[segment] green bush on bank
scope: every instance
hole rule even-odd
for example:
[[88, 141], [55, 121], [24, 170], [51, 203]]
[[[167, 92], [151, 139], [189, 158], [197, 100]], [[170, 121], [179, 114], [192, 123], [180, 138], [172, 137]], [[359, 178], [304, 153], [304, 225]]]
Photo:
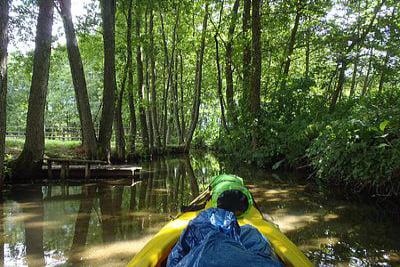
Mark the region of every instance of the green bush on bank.
[[375, 95], [368, 99], [361, 100], [348, 111], [346, 116], [333, 120], [325, 125], [317, 138], [313, 140], [306, 154], [316, 172], [315, 176], [318, 182], [323, 183], [327, 182], [351, 186], [355, 190], [366, 190], [381, 195], [391, 196], [400, 194], [400, 110], [397, 104], [400, 97], [393, 94]]
[[261, 167], [288, 168], [310, 167], [316, 182], [322, 185], [332, 184], [349, 186], [352, 190], [387, 196], [400, 195], [400, 109], [398, 105], [400, 101], [400, 92], [386, 92], [382, 94], [374, 94], [362, 99], [343, 99], [337, 106], [334, 112], [329, 112], [326, 99], [310, 93], [310, 83], [303, 89], [298, 88], [305, 85], [304, 80], [291, 83], [287, 90], [281, 90], [273, 95], [271, 103], [264, 107], [259, 123], [258, 144], [257, 149], [253, 150], [251, 146], [251, 135], [250, 126], [243, 121], [228, 134], [221, 135], [220, 139], [214, 144], [221, 152], [232, 155], [242, 161], [250, 161]]

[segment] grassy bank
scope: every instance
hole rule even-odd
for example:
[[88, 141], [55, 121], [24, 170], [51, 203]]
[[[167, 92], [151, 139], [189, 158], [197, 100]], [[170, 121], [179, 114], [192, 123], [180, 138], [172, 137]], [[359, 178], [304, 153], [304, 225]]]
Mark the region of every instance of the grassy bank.
[[[77, 158], [84, 158], [84, 152], [81, 147], [81, 141], [72, 141], [50, 140], [45, 139], [45, 155], [49, 157], [54, 157]], [[23, 148], [24, 144], [24, 139], [16, 138], [6, 138], [6, 157], [7, 161], [15, 158], [19, 155]]]

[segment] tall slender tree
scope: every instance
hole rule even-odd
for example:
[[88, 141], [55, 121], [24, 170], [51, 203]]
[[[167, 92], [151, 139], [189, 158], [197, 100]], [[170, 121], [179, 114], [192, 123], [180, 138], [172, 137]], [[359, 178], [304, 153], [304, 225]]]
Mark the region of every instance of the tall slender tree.
[[196, 70], [194, 98], [193, 103], [190, 126], [188, 130], [187, 137], [185, 141], [185, 151], [189, 150], [192, 140], [198, 121], [199, 115], [199, 111], [201, 100], [202, 73], [204, 57], [205, 43], [207, 29], [208, 15], [208, 2], [205, 7], [205, 14], [203, 20], [203, 25], [201, 39], [201, 43], [199, 51], [197, 53], [197, 59]]
[[4, 177], [4, 164], [5, 148], [6, 126], [6, 107], [7, 85], [7, 62], [8, 50], [7, 52], [8, 44], [8, 29], [9, 9], [9, 5], [8, 0], [0, 0], [0, 196], [1, 194], [3, 185]]
[[[233, 70], [232, 68], [233, 62], [233, 41], [235, 29], [237, 22], [238, 12], [240, 0], [235, 0], [232, 10], [231, 15], [231, 19], [228, 34], [228, 39], [226, 43], [225, 64], [226, 89], [226, 97], [228, 116], [229, 120], [233, 125], [237, 125], [237, 121], [236, 106], [234, 100]], [[242, 27], [245, 29], [245, 26]], [[247, 24], [246, 27], [247, 30]]]
[[83, 141], [87, 156], [90, 158], [97, 158], [97, 143], [95, 130], [93, 122], [87, 89], [83, 64], [75, 32], [71, 11], [71, 0], [58, 0], [59, 10], [63, 21], [66, 38], [67, 50], [75, 93], [76, 100], [82, 132]]
[[143, 66], [142, 56], [141, 37], [141, 17], [140, 6], [137, 2], [136, 17], [136, 51], [137, 85], [137, 90], [139, 101], [139, 114], [142, 137], [142, 140], [145, 151], [149, 151], [149, 139], [147, 123], [144, 103], [143, 90], [144, 85]]
[[254, 149], [258, 143], [258, 121], [260, 110], [260, 99], [261, 77], [261, 25], [260, 10], [261, 0], [252, 0], [252, 69], [250, 97], [250, 107], [252, 123], [252, 145]]
[[112, 128], [114, 116], [115, 106], [116, 79], [115, 60], [115, 20], [116, 0], [101, 0], [101, 8], [103, 24], [103, 34], [104, 56], [104, 75], [103, 80], [104, 86], [103, 91], [102, 110], [100, 124], [98, 145], [99, 157], [102, 159], [108, 159], [110, 154], [110, 142], [112, 134]]
[[151, 99], [150, 103], [151, 109], [151, 114], [153, 123], [154, 141], [157, 148], [161, 148], [161, 142], [159, 130], [158, 116], [157, 107], [157, 85], [155, 60], [154, 36], [154, 20], [153, 5], [153, 1], [149, 1], [151, 6], [150, 9], [149, 29], [150, 45], [149, 49], [150, 65], [150, 72], [151, 80], [150, 78], [151, 95]]
[[251, 58], [252, 60], [250, 32], [251, 24], [251, 12], [252, 0], [244, 0], [243, 14], [242, 21], [242, 27], [243, 49], [243, 55], [242, 66], [243, 70], [242, 99], [242, 105], [246, 113], [250, 111], [250, 102], [249, 104], [251, 85]]
[[51, 47], [52, 28], [53, 22], [54, 4], [52, 0], [39, 0], [39, 13], [37, 22], [32, 77], [28, 106], [26, 130], [26, 136], [23, 150], [19, 156], [12, 164], [12, 175], [14, 180], [24, 180], [30, 178], [40, 178], [44, 153], [45, 138], [44, 133], [44, 116], [47, 92], [49, 74]]
[[130, 127], [129, 150], [129, 157], [132, 157], [134, 155], [136, 148], [135, 144], [136, 140], [136, 118], [135, 105], [133, 87], [133, 66], [132, 57], [133, 59], [132, 52], [132, 20], [133, 4], [133, 0], [129, 0], [128, 5], [127, 28], [126, 38], [127, 46], [127, 57], [128, 77], [128, 81], [127, 88], [128, 94], [129, 116]]

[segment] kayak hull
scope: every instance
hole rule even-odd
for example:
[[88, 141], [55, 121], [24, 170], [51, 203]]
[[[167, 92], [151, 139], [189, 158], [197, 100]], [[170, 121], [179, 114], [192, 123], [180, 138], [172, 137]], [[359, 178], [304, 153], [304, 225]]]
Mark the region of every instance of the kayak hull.
[[[171, 250], [178, 240], [182, 232], [187, 226], [190, 220], [194, 219], [203, 210], [182, 213], [178, 217], [167, 224], [158, 232], [128, 264], [129, 267], [137, 266], [144, 267], [150, 267], [163, 266]], [[291, 242], [274, 224], [264, 219], [259, 210], [252, 206], [249, 211], [243, 217], [238, 219], [239, 226], [248, 224], [253, 226], [259, 230], [271, 243], [275, 252], [286, 266], [303, 267], [314, 266], [305, 255], [300, 251], [298, 247]], [[207, 203], [205, 209], [210, 208], [210, 203]]]

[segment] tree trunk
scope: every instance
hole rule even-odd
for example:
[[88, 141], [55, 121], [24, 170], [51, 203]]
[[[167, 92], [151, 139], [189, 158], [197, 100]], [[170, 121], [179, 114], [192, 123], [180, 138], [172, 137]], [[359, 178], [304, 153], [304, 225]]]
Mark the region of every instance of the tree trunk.
[[291, 34], [287, 48], [286, 56], [286, 60], [284, 65], [283, 76], [282, 75], [283, 81], [283, 85], [285, 85], [287, 77], [288, 76], [291, 62], [291, 58], [293, 53], [296, 40], [296, 36], [300, 22], [301, 15], [302, 17], [301, 7], [298, 6], [296, 9], [296, 13], [294, 25], [292, 29]]
[[334, 91], [331, 100], [330, 109], [331, 113], [335, 108], [340, 94], [343, 89], [343, 87], [345, 80], [345, 72], [347, 68], [347, 61], [346, 59], [342, 59], [340, 64], [339, 75], [338, 81], [336, 87]]
[[59, 0], [60, 11], [63, 21], [67, 44], [67, 49], [71, 72], [75, 93], [76, 102], [79, 115], [83, 142], [86, 154], [88, 158], [96, 158], [97, 150], [97, 144], [96, 135], [93, 122], [87, 89], [83, 65], [79, 48], [72, 19], [71, 10], [71, 0]]
[[164, 26], [164, 22], [162, 13], [160, 13], [161, 27], [162, 37], [163, 41], [164, 55], [165, 60], [164, 65], [164, 85], [163, 102], [163, 106], [162, 104], [163, 110], [161, 128], [163, 135], [163, 146], [164, 150], [166, 148], [167, 140], [167, 131], [168, 103], [169, 87], [170, 75], [169, 77], [169, 72], [168, 70], [167, 77], [168, 75], [166, 87], [165, 84], [165, 73], [167, 68], [169, 71], [170, 62], [169, 61], [168, 48], [167, 44], [165, 31]]
[[[233, 58], [232, 60], [233, 50], [233, 37], [235, 29], [238, 13], [239, 6], [240, 0], [235, 0], [234, 6], [233, 6], [231, 15], [231, 19], [228, 34], [228, 39], [226, 43], [226, 54], [225, 56], [226, 60], [225, 65], [226, 87], [226, 95], [228, 116], [229, 120], [233, 125], [237, 125], [237, 121], [236, 106], [234, 100], [233, 75], [232, 64]], [[223, 124], [225, 129], [227, 130], [225, 119], [225, 114], [222, 113], [223, 107], [221, 104], [221, 119], [223, 116]], [[218, 72], [220, 72], [219, 65], [218, 66]], [[216, 46], [218, 46], [217, 41], [216, 39]], [[222, 82], [221, 84], [221, 91], [222, 89]]]
[[[145, 47], [145, 90], [145, 95], [146, 103], [150, 104], [150, 83], [149, 62], [149, 48], [147, 44]], [[153, 153], [154, 143], [154, 139], [153, 122], [151, 112], [151, 108], [148, 104], [146, 107], [146, 117], [148, 128], [149, 144], [150, 152]], [[147, 17], [148, 13], [146, 8], [145, 25], [145, 35], [147, 38], [149, 30]]]
[[26, 136], [23, 150], [17, 159], [12, 163], [12, 175], [15, 180], [25, 180], [40, 177], [41, 173], [44, 151], [45, 136], [44, 135], [44, 116], [48, 83], [50, 62], [52, 29], [54, 8], [52, 0], [41, 0], [39, 3], [39, 13], [36, 32], [32, 77], [28, 107], [26, 130]]
[[8, 84], [7, 79], [7, 58], [8, 54], [7, 50], [8, 46], [8, 18], [9, 7], [8, 0], [0, 0], [0, 195], [1, 197], [3, 187], [4, 177], [4, 164], [5, 148], [6, 126], [6, 100]]
[[123, 124], [122, 111], [123, 97], [125, 89], [127, 77], [128, 68], [128, 64], [126, 64], [123, 71], [123, 75], [121, 83], [120, 89], [117, 100], [115, 113], [114, 124], [115, 137], [116, 153], [116, 160], [119, 162], [124, 162], [125, 160], [125, 153], [126, 155], [125, 146], [125, 136]]
[[104, 62], [104, 81], [103, 98], [102, 102], [103, 104], [100, 122], [99, 139], [99, 157], [104, 160], [109, 159], [110, 151], [110, 142], [112, 134], [112, 128], [114, 116], [115, 106], [116, 81], [115, 58], [115, 18], [116, 0], [101, 0], [101, 6], [103, 25]]
[[189, 131], [186, 139], [185, 146], [185, 151], [189, 151], [190, 146], [192, 142], [194, 132], [196, 129], [197, 123], [199, 119], [199, 115], [201, 98], [201, 86], [203, 71], [204, 49], [205, 49], [206, 41], [207, 24], [208, 16], [208, 2], [206, 5], [204, 17], [203, 22], [203, 27], [201, 35], [201, 43], [200, 50], [197, 55], [198, 57], [196, 67], [196, 72], [194, 96], [192, 112], [192, 119], [190, 123]]
[[161, 142], [159, 130], [158, 118], [158, 114], [156, 106], [157, 106], [157, 95], [156, 90], [157, 86], [156, 81], [156, 69], [155, 65], [154, 46], [154, 41], [153, 22], [154, 18], [153, 11], [151, 8], [150, 13], [149, 31], [150, 39], [150, 48], [149, 55], [150, 59], [151, 77], [151, 103], [150, 101], [152, 119], [153, 123], [153, 127], [155, 146], [158, 148], [162, 147], [161, 146]]
[[369, 60], [367, 72], [364, 82], [361, 94], [361, 97], [364, 97], [366, 95], [368, 87], [370, 80], [369, 82], [369, 77], [371, 72], [372, 66], [373, 53], [373, 49], [371, 47], [369, 54]]
[[[217, 76], [217, 81], [218, 95], [220, 104], [221, 114], [221, 120], [223, 128], [226, 132], [229, 132], [225, 117], [224, 98], [222, 92], [222, 82], [220, 66], [219, 57], [219, 49], [218, 38], [216, 34], [214, 37], [215, 41], [216, 51], [216, 56]], [[233, 83], [232, 81], [232, 85], [233, 87]]]
[[[389, 44], [386, 50], [386, 54], [384, 60], [382, 71], [379, 80], [378, 93], [381, 94], [382, 92], [385, 81], [386, 73], [388, 69], [388, 64], [390, 59], [391, 53], [391, 48]], [[392, 40], [392, 39], [395, 35], [395, 33], [393, 25], [389, 25], [389, 30], [388, 45]], [[390, 19], [393, 20], [395, 19], [397, 9], [398, 8], [394, 7], [393, 8]]]
[[129, 117], [130, 127], [129, 150], [129, 157], [132, 158], [135, 153], [136, 147], [135, 148], [136, 134], [136, 119], [134, 99], [133, 86], [133, 75], [132, 52], [132, 12], [133, 0], [129, 0], [128, 14], [127, 21], [127, 56], [128, 76], [128, 80], [127, 89], [128, 93]]
[[383, 87], [385, 81], [385, 77], [387, 70], [387, 66], [389, 61], [390, 55], [389, 57], [389, 53], [387, 50], [386, 55], [384, 61], [382, 70], [379, 81], [378, 92], [379, 94], [382, 93]]
[[306, 63], [305, 70], [305, 77], [308, 78], [309, 78], [310, 68], [310, 38], [311, 32], [309, 27], [306, 32], [306, 60], [305, 65]]
[[358, 66], [359, 56], [359, 52], [358, 52], [355, 59], [353, 69], [351, 85], [349, 97], [353, 97], [356, 89], [356, 82]]
[[250, 95], [250, 109], [252, 116], [252, 147], [256, 149], [258, 142], [258, 120], [260, 109], [260, 98], [261, 76], [261, 35], [260, 8], [261, 0], [253, 0], [252, 3], [252, 79]]
[[251, 9], [251, 0], [244, 0], [244, 6], [242, 23], [243, 45], [243, 86], [242, 91], [243, 89], [242, 104], [244, 105], [244, 109], [246, 113], [250, 112], [250, 101], [251, 79], [251, 63], [252, 59], [251, 50], [251, 42], [250, 35], [249, 31], [251, 26], [251, 19], [250, 15]]
[[179, 144], [183, 144], [184, 140], [183, 141], [183, 136], [181, 126], [179, 114], [179, 107], [178, 88], [178, 57], [176, 52], [175, 54], [175, 61], [174, 59], [175, 65], [175, 69], [174, 73], [175, 77], [174, 76], [173, 95], [174, 100], [173, 103], [173, 107], [175, 122], [176, 129], [178, 138]]
[[180, 55], [180, 109], [181, 121], [182, 135], [185, 136], [186, 134], [185, 116], [184, 111], [184, 103], [185, 105], [184, 98], [184, 94], [183, 75], [183, 60], [181, 52]]
[[[165, 93], [164, 105], [163, 126], [164, 138], [163, 142], [164, 148], [166, 147], [168, 136], [167, 132], [168, 114], [168, 99], [169, 91], [171, 84], [173, 85], [172, 81], [173, 79], [174, 59], [176, 43], [176, 33], [179, 22], [180, 6], [178, 6], [176, 18], [174, 27], [173, 31], [172, 42], [172, 47], [171, 56], [169, 59], [168, 52], [168, 48], [166, 40], [165, 32], [164, 27], [164, 23], [162, 14], [160, 14], [161, 19], [162, 33], [163, 38], [164, 48], [165, 57], [168, 68], [166, 92]], [[175, 97], [173, 96], [174, 92], [172, 92], [172, 97]]]
[[140, 42], [141, 34], [140, 35], [141, 27], [141, 15], [137, 7], [136, 20], [136, 37], [137, 41], [136, 50], [137, 77], [137, 87], [139, 102], [139, 113], [141, 128], [143, 147], [146, 152], [150, 151], [149, 150], [149, 139], [148, 130], [145, 111], [143, 93], [144, 80], [143, 73], [143, 66], [141, 48], [141, 40]]

